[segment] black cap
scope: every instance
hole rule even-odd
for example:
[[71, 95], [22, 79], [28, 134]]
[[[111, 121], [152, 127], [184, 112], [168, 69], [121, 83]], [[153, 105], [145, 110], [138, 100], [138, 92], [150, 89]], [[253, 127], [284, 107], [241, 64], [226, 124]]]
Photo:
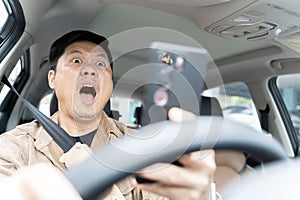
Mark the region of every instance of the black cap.
[[52, 44], [50, 48], [49, 59], [49, 63], [50, 69], [54, 69], [55, 71], [58, 60], [64, 52], [66, 48], [66, 47], [75, 42], [80, 41], [89, 41], [101, 46], [107, 54], [111, 67], [112, 69], [112, 60], [111, 53], [108, 47], [109, 45], [108, 39], [104, 37], [95, 33], [85, 30], [74, 30], [64, 35], [59, 38]]

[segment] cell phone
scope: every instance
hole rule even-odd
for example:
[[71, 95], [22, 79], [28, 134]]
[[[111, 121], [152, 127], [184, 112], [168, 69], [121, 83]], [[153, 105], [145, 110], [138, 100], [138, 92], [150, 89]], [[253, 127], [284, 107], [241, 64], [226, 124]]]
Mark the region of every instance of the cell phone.
[[140, 112], [140, 125], [144, 126], [149, 124], [168, 119], [167, 114], [169, 109], [173, 107], [178, 107], [191, 112], [198, 116], [200, 112], [201, 98], [201, 94], [204, 84], [205, 73], [209, 60], [209, 55], [206, 49], [199, 47], [186, 46], [177, 44], [161, 42], [153, 42], [150, 47], [149, 63], [148, 67], [152, 68], [148, 72], [149, 82], [143, 86], [142, 95], [142, 106]]

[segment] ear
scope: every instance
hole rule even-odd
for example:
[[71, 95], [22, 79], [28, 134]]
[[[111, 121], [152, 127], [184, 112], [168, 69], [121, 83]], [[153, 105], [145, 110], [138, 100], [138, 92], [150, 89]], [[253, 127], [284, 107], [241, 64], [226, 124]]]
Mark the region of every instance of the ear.
[[48, 82], [49, 86], [51, 89], [55, 89], [55, 71], [53, 70], [49, 70], [48, 75]]

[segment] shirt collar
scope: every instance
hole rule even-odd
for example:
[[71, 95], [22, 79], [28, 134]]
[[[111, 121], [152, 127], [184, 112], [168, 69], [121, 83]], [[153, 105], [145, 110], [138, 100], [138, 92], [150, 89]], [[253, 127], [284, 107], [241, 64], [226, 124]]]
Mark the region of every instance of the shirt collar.
[[93, 149], [95, 149], [102, 145], [107, 143], [111, 140], [115, 139], [122, 136], [126, 130], [125, 125], [121, 124], [113, 119], [108, 117], [104, 111], [101, 119], [98, 130], [92, 142], [91, 147]]

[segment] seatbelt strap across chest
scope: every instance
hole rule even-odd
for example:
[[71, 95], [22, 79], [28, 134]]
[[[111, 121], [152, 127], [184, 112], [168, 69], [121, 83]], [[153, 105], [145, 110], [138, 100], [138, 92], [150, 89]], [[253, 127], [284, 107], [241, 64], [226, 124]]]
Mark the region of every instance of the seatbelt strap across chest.
[[16, 90], [9, 82], [5, 76], [3, 76], [1, 82], [9, 87], [20, 99], [27, 108], [33, 115], [42, 125], [44, 128], [53, 139], [61, 148], [64, 152], [66, 152], [70, 150], [74, 145], [77, 141], [77, 139], [72, 137], [63, 129], [51, 119], [41, 112], [29, 102], [20, 95]]

